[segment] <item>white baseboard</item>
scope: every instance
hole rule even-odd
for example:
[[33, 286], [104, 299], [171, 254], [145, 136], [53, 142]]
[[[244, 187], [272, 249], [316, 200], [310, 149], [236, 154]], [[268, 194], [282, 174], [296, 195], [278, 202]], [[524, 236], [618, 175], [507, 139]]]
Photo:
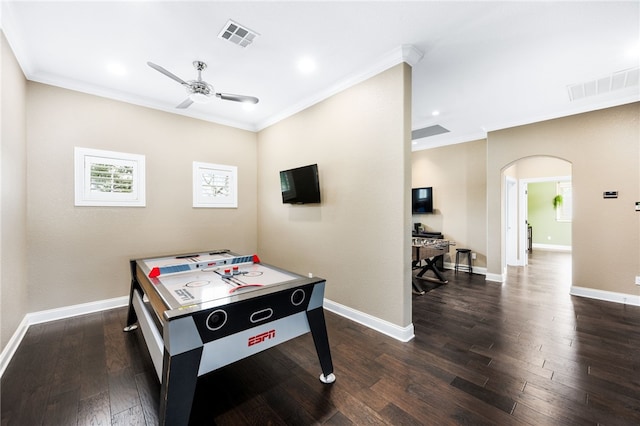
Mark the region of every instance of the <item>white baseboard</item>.
[[570, 294], [576, 296], [590, 298], [605, 301], [619, 303], [629, 305], [640, 306], [640, 296], [628, 294], [595, 289], [582, 287], [572, 286], [570, 290]]
[[491, 273], [487, 273], [486, 276], [485, 280], [488, 281], [503, 283], [506, 281], [507, 273], [507, 269], [506, 265], [503, 269], [502, 274]]
[[29, 325], [52, 321], [97, 312], [129, 305], [129, 296], [123, 296], [117, 298], [109, 299], [81, 304], [58, 308], [26, 314]]
[[23, 319], [7, 344], [0, 354], [0, 376], [1, 378], [5, 370], [30, 326], [36, 324], [97, 312], [120, 307], [128, 305], [129, 299], [127, 295], [122, 297], [64, 307], [31, 313], [27, 313]]
[[415, 337], [413, 323], [405, 327], [401, 327], [381, 319], [324, 298], [324, 308], [332, 312], [384, 334], [403, 342], [407, 342], [411, 340]]
[[487, 273], [485, 279], [487, 281], [497, 282], [502, 283], [506, 281], [506, 276], [503, 274], [501, 274]]
[[27, 316], [25, 316], [19, 325], [17, 329], [8, 342], [0, 354], [0, 378], [3, 374], [10, 361], [17, 350], [29, 327]]
[[[474, 266], [472, 265], [473, 274], [486, 275], [487, 275], [487, 271], [486, 267], [480, 267]], [[445, 262], [444, 261], [443, 266], [446, 270], [450, 270], [454, 271], [455, 269], [455, 263], [451, 263]], [[463, 271], [459, 269], [458, 273], [464, 272], [465, 273], [467, 272], [466, 269]]]
[[568, 245], [557, 245], [549, 244], [533, 243], [532, 245], [532, 249], [536, 249], [548, 251], [552, 251], [571, 252], [572, 250], [572, 246]]

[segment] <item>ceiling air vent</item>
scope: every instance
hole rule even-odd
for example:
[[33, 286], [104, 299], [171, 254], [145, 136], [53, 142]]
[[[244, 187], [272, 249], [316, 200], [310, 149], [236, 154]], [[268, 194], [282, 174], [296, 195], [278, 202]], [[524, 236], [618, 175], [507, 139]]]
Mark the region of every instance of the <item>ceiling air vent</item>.
[[225, 25], [221, 32], [219, 33], [218, 37], [224, 40], [227, 40], [242, 47], [246, 47], [250, 45], [258, 34], [258, 33], [247, 28], [231, 20], [229, 20]]
[[587, 97], [605, 94], [614, 91], [631, 88], [639, 85], [640, 75], [640, 68], [638, 67], [613, 73], [608, 76], [602, 77], [595, 80], [585, 82], [571, 85], [567, 87], [570, 100], [575, 101]]
[[450, 132], [449, 130], [439, 125], [434, 125], [432, 126], [426, 127], [418, 129], [412, 131], [412, 140], [428, 137]]

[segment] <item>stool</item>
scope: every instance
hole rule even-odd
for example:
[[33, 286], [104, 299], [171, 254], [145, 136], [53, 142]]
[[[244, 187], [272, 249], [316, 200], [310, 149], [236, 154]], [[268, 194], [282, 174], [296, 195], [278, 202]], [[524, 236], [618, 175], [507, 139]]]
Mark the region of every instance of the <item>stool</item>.
[[[472, 270], [472, 258], [471, 249], [459, 248], [457, 249], [456, 249], [455, 272], [458, 272], [459, 267], [460, 268], [466, 268], [468, 272], [469, 273], [473, 273]], [[460, 256], [462, 253], [463, 259], [465, 254], [467, 257], [467, 263], [465, 266], [464, 264], [460, 265], [459, 260], [460, 262]]]

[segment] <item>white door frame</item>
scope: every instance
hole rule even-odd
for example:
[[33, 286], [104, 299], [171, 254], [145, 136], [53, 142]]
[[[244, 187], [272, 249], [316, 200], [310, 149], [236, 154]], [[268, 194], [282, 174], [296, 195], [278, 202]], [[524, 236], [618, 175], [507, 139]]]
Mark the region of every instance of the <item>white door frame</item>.
[[518, 230], [519, 238], [518, 257], [520, 266], [524, 266], [528, 265], [528, 186], [528, 182], [531, 180], [525, 179], [519, 179], [519, 199]]
[[519, 202], [517, 180], [510, 176], [505, 176], [505, 245], [506, 265], [516, 266], [520, 265], [519, 258], [518, 242], [519, 218], [518, 210]]

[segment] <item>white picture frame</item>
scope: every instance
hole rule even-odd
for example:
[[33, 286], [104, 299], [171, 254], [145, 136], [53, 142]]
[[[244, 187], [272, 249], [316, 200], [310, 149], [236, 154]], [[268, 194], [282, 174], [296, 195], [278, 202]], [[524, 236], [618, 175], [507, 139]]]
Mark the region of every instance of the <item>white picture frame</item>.
[[78, 147], [74, 147], [75, 206], [107, 206], [130, 207], [146, 207], [145, 179], [145, 156], [141, 155]]
[[208, 163], [193, 161], [193, 207], [198, 208], [238, 208], [237, 195], [237, 167], [235, 166]]

